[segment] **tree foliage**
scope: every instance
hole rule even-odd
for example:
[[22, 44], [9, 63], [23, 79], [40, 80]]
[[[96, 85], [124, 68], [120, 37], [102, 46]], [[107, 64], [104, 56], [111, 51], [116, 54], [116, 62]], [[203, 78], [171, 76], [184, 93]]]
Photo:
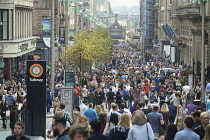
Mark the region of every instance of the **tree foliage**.
[[76, 34], [74, 38], [74, 44], [72, 47], [68, 47], [66, 51], [66, 58], [71, 66], [74, 68], [78, 69], [77, 70], [81, 69], [84, 70], [91, 67], [94, 62], [97, 63], [103, 61], [107, 61], [113, 50], [112, 51], [113, 45], [113, 41], [109, 34], [107, 30], [100, 28], [99, 28], [92, 32], [91, 32], [88, 30], [82, 31]]

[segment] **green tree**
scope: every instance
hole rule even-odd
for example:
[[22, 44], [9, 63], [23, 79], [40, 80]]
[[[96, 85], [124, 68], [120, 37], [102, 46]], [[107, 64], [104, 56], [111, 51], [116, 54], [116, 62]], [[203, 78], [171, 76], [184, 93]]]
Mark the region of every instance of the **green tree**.
[[80, 71], [81, 72], [85, 70], [87, 71], [91, 67], [93, 63], [97, 63], [96, 64], [102, 61], [104, 62], [108, 60], [109, 57], [113, 51], [113, 41], [109, 34], [107, 30], [100, 28], [99, 28], [92, 32], [91, 32], [88, 30], [82, 31], [76, 34], [74, 38], [74, 44], [72, 47], [68, 47], [66, 51], [66, 58], [68, 61], [69, 65], [71, 65], [76, 71]]

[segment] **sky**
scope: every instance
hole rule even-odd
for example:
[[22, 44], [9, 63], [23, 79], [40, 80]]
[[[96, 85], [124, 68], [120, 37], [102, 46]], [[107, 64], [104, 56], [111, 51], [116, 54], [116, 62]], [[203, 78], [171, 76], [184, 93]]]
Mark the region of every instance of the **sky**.
[[111, 3], [111, 7], [114, 8], [124, 6], [130, 7], [134, 5], [139, 5], [139, 0], [110, 0]]

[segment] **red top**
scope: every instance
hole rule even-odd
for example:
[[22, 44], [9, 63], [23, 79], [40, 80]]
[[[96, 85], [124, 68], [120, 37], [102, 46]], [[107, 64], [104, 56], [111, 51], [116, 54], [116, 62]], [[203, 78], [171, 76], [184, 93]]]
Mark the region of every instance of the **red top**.
[[78, 87], [76, 88], [75, 89], [75, 94], [73, 95], [77, 96], [80, 96], [80, 88]]
[[106, 126], [106, 123], [102, 123], [104, 124], [101, 124], [100, 132], [103, 134], [104, 130]]
[[144, 88], [145, 93], [149, 93], [150, 87], [152, 87], [148, 84], [149, 85], [145, 85], [143, 86]]

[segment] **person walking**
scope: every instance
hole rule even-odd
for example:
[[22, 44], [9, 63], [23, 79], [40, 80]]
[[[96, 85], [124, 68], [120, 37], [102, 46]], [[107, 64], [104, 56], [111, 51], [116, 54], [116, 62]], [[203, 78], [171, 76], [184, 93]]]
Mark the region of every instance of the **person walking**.
[[108, 139], [111, 140], [126, 140], [127, 136], [128, 138], [128, 134], [130, 127], [130, 117], [127, 113], [123, 113], [117, 126], [116, 126], [112, 129], [111, 130], [108, 135]]
[[165, 122], [167, 126], [169, 123], [170, 114], [169, 109], [167, 103], [164, 103], [162, 106], [160, 113], [163, 115], [163, 119]]
[[166, 135], [164, 136], [162, 136], [158, 139], [161, 140], [174, 140], [174, 138], [176, 134], [178, 131], [176, 125], [171, 123], [168, 127], [167, 130]]
[[51, 98], [52, 100], [51, 90], [50, 90], [48, 85], [47, 84], [46, 95], [46, 103], [47, 113], [50, 113], [50, 109], [52, 104], [51, 102], [52, 102]]
[[90, 124], [92, 133], [89, 139], [87, 140], [108, 140], [108, 137], [104, 135], [100, 132], [101, 124], [101, 122], [97, 119], [95, 119], [91, 121]]
[[187, 117], [184, 121], [184, 130], [177, 132], [175, 136], [174, 140], [200, 140], [200, 136], [194, 132], [192, 130], [194, 122], [193, 118], [189, 117]]
[[193, 131], [199, 135], [201, 140], [204, 138], [205, 132], [206, 129], [208, 124], [209, 124], [209, 116], [208, 112], [202, 112], [200, 116], [201, 118], [201, 122], [202, 124], [196, 127], [195, 127]]
[[172, 123], [174, 123], [177, 113], [177, 108], [174, 104], [173, 106], [173, 101], [170, 101], [170, 105], [168, 106], [170, 114], [169, 122]]
[[88, 117], [89, 118], [89, 122], [90, 122], [95, 119], [98, 119], [98, 117], [96, 112], [97, 111], [93, 109], [93, 104], [91, 103], [89, 103], [89, 108], [85, 110], [84, 115]]
[[62, 116], [58, 115], [58, 116], [53, 117], [52, 124], [53, 128], [52, 126], [54, 136], [56, 137], [57, 136], [56, 140], [70, 140], [68, 133], [69, 132], [69, 128], [66, 128], [66, 119]]
[[152, 129], [151, 125], [148, 123], [147, 123], [144, 112], [140, 110], [138, 110], [134, 115], [132, 119], [132, 126], [129, 131], [128, 136], [126, 140], [136, 140], [140, 139], [145, 140], [154, 140], [155, 138], [155, 136]]
[[6, 117], [6, 112], [8, 108], [8, 106], [6, 100], [3, 98], [0, 104], [0, 113], [2, 120], [3, 124], [2, 128], [6, 129], [7, 128], [6, 123], [7, 118]]
[[19, 118], [18, 117], [18, 112], [17, 112], [19, 104], [15, 102], [14, 102], [12, 106], [12, 110], [10, 112], [10, 127], [12, 131], [12, 134], [14, 134], [14, 126], [17, 121], [18, 123]]
[[163, 119], [163, 115], [162, 114], [158, 112], [159, 108], [158, 106], [154, 106], [153, 108], [153, 112], [149, 113], [147, 117], [147, 122], [149, 122], [153, 130], [154, 134], [158, 139], [159, 137], [160, 129], [160, 125], [163, 125], [164, 123]]
[[13, 132], [14, 130], [14, 135], [10, 136], [7, 137], [6, 140], [31, 140], [25, 136], [24, 133], [25, 129], [25, 125], [21, 122], [16, 122], [14, 125], [14, 129]]

